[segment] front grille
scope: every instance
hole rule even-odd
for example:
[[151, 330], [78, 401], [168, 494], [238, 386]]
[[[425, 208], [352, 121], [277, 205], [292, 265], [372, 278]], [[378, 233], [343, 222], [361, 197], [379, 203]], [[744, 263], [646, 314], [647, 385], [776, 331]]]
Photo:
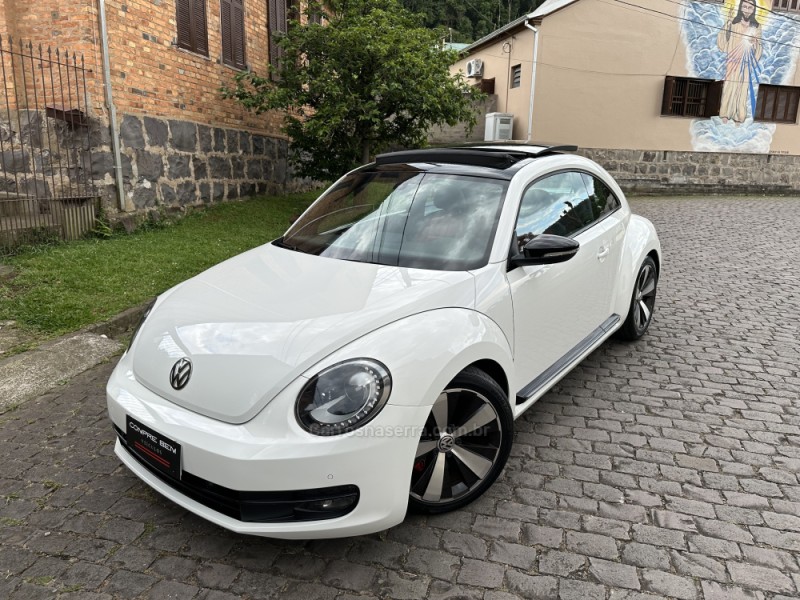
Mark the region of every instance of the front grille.
[[128, 446], [124, 432], [114, 425], [119, 440], [130, 456], [153, 475], [180, 493], [215, 511], [242, 522], [261, 523], [273, 523], [324, 520], [344, 516], [355, 508], [359, 499], [359, 489], [355, 484], [305, 490], [262, 492], [233, 490], [213, 483], [183, 470], [181, 480], [153, 468], [143, 460]]

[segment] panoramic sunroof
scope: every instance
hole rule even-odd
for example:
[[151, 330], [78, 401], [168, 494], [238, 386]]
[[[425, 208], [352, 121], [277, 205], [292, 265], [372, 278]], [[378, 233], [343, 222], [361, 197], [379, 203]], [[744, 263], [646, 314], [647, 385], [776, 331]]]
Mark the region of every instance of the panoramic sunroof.
[[375, 161], [377, 165], [403, 163], [443, 163], [468, 165], [504, 169], [509, 167], [522, 159], [542, 156], [555, 153], [575, 151], [578, 147], [563, 145], [532, 149], [528, 149], [522, 146], [520, 148], [496, 147], [438, 148], [401, 151], [378, 155]]

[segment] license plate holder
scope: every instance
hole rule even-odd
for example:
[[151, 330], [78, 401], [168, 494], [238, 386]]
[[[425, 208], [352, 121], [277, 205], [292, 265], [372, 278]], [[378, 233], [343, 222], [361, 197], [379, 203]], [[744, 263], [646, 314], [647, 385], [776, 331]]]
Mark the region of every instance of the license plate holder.
[[149, 466], [176, 479], [181, 480], [181, 448], [180, 444], [127, 415], [126, 424], [126, 441], [129, 449], [138, 457]]

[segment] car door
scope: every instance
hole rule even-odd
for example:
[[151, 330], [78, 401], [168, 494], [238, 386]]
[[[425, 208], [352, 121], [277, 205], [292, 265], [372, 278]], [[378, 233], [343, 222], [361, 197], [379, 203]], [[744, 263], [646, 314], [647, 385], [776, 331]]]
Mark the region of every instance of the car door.
[[595, 222], [601, 221], [605, 231], [606, 246], [609, 250], [609, 254], [604, 261], [608, 278], [608, 302], [609, 316], [614, 305], [614, 293], [618, 276], [627, 221], [624, 213], [621, 209], [621, 202], [609, 187], [599, 177], [586, 173], [582, 174], [591, 201]]
[[581, 173], [573, 171], [563, 171], [538, 180], [530, 185], [523, 194], [516, 226], [512, 252], [517, 254], [532, 237], [545, 233], [574, 238], [580, 245], [578, 253], [568, 261], [549, 265], [519, 266], [510, 269], [507, 274], [513, 302], [516, 388], [519, 403], [532, 396], [577, 356], [571, 357], [588, 340], [602, 331], [609, 317], [613, 272], [609, 235], [603, 220], [596, 219], [588, 189]]

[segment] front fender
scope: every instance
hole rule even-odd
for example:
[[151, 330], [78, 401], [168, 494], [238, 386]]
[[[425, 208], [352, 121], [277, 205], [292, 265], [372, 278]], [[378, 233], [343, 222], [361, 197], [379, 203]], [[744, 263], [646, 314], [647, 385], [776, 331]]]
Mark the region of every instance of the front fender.
[[649, 220], [638, 215], [631, 215], [626, 231], [623, 246], [622, 258], [620, 262], [620, 271], [617, 278], [616, 295], [614, 303], [615, 308], [614, 312], [621, 316], [621, 322], [624, 322], [629, 310], [633, 288], [639, 268], [645, 257], [654, 250], [658, 256], [659, 272], [662, 268], [661, 251], [661, 246], [654, 226]]
[[348, 359], [364, 357], [378, 360], [389, 368], [393, 383], [389, 404], [404, 406], [431, 406], [448, 383], [464, 368], [479, 360], [491, 360], [500, 365], [509, 381], [513, 379], [513, 362], [511, 349], [503, 332], [495, 322], [477, 311], [461, 308], [443, 308], [424, 312], [395, 321], [352, 342], [335, 352], [306, 372], [304, 376], [311, 377], [323, 369]]

